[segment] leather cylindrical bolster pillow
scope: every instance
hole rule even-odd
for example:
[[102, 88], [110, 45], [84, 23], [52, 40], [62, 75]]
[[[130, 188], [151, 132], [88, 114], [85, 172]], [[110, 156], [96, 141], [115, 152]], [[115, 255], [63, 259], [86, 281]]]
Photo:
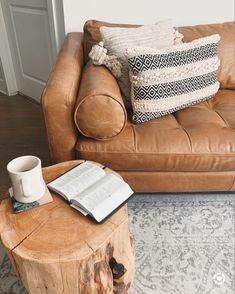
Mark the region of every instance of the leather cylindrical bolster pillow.
[[117, 135], [125, 128], [127, 117], [125, 108], [118, 84], [112, 74], [105, 67], [93, 65], [92, 63], [88, 63], [84, 70], [79, 90], [74, 116], [75, 123], [79, 131], [85, 136], [99, 140], [107, 140]]

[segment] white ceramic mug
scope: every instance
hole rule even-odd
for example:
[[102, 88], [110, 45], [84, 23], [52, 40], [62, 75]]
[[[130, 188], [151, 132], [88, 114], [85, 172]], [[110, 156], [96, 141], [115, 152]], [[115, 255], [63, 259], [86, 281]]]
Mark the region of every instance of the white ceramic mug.
[[9, 162], [7, 166], [7, 169], [11, 180], [14, 198], [18, 201], [24, 203], [29, 203], [37, 200], [41, 198], [44, 194], [46, 190], [46, 186], [42, 176], [41, 161], [38, 157], [27, 155], [29, 156], [24, 156], [18, 157]]

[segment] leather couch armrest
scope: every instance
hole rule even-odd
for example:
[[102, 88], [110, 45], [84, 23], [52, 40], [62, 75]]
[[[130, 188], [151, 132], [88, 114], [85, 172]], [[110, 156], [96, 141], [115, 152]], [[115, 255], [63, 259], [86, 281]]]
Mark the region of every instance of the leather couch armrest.
[[57, 58], [41, 99], [41, 104], [43, 113], [46, 132], [50, 155], [52, 163], [56, 163], [70, 160], [75, 158], [75, 145], [77, 141], [77, 132], [73, 117], [76, 100], [84, 63], [83, 58], [83, 33], [69, 33], [66, 37]]
[[81, 133], [85, 136], [98, 140], [107, 140], [112, 138], [121, 133], [124, 128], [126, 127], [127, 115], [123, 100], [118, 83], [109, 70], [103, 66], [97, 66], [89, 62], [85, 67], [79, 90], [74, 117], [75, 123], [80, 133]]

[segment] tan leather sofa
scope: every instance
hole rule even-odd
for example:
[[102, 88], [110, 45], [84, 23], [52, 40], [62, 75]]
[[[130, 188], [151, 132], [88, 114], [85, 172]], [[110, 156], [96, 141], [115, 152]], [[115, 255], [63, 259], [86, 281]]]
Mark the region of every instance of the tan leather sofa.
[[[234, 22], [219, 24], [178, 28], [184, 35], [184, 41], [190, 41], [200, 37], [217, 33], [221, 35], [219, 50], [221, 65], [219, 72], [220, 89], [216, 96], [208, 101], [146, 123], [136, 125], [131, 122], [130, 113], [125, 109], [118, 84], [110, 72], [102, 66], [98, 67], [87, 62], [87, 55], [92, 45], [100, 40], [99, 27], [105, 23], [93, 21], [88, 21], [85, 26], [85, 33], [69, 33], [65, 40], [49, 79], [42, 98], [42, 106], [51, 158], [53, 163], [76, 159], [85, 159], [99, 162], [119, 172], [135, 191], [142, 192], [189, 192], [212, 191], [235, 191], [235, 105]], [[87, 115], [85, 110], [80, 112], [81, 128], [86, 128], [86, 123], [96, 132], [102, 125], [101, 132], [105, 128], [111, 136], [103, 140], [95, 139], [91, 130], [90, 138], [81, 134], [76, 127], [74, 120], [75, 106], [82, 101], [86, 97], [92, 98], [92, 111]], [[125, 110], [120, 112], [112, 106], [114, 100]], [[124, 120], [124, 127], [116, 131], [114, 125]], [[112, 108], [114, 111], [105, 111]], [[111, 123], [105, 124], [107, 120]]]

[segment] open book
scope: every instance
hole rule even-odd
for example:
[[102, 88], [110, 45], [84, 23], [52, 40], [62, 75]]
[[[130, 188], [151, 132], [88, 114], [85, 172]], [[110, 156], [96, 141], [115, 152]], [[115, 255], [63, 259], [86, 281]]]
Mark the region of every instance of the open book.
[[49, 189], [53, 190], [65, 198], [70, 204], [70, 206], [76, 209], [86, 216], [89, 215], [98, 222], [102, 222], [118, 208], [126, 202], [134, 193], [127, 183], [117, 176], [111, 173], [107, 173], [105, 169], [89, 161], [86, 161], [79, 164], [61, 176], [57, 178], [48, 184]]

